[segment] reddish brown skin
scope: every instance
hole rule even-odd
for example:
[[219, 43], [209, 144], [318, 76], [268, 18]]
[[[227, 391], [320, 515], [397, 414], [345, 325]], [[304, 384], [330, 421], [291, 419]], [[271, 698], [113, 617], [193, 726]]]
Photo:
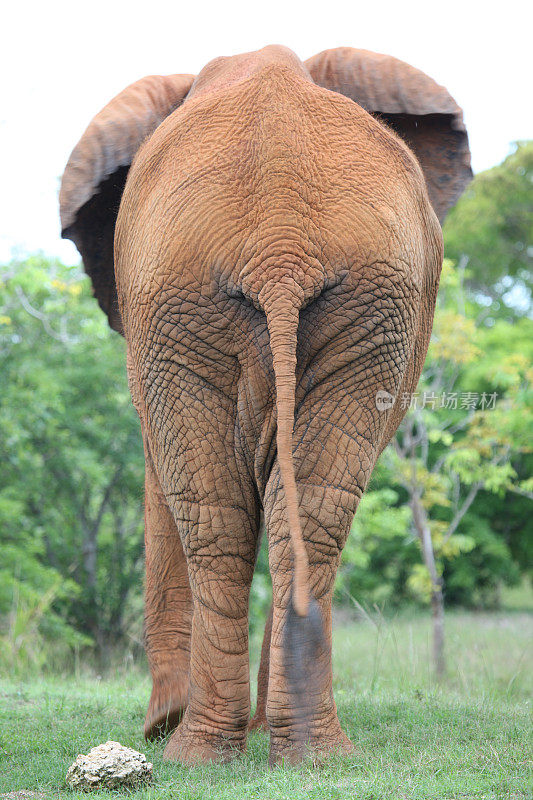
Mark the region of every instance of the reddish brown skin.
[[149, 450], [145, 444], [145, 564], [147, 576], [145, 595], [145, 647], [153, 680], [153, 686], [145, 726], [145, 735], [150, 738], [163, 735], [177, 726], [187, 705], [192, 615], [192, 598], [188, 576], [187, 565], [176, 525], [154, 469]]
[[[304, 64], [287, 48], [269, 47], [257, 52], [211, 62], [198, 76], [152, 76], [126, 89], [95, 118], [71, 156], [62, 184], [61, 207], [64, 234], [76, 242], [110, 324], [127, 338], [129, 388], [142, 425], [146, 464], [146, 648], [154, 685], [144, 726], [147, 738], [172, 730], [164, 756], [186, 763], [232, 758], [245, 749], [247, 729], [268, 728], [272, 763], [303, 758], [306, 746], [325, 755], [354, 749], [339, 724], [331, 687], [331, 603], [336, 572], [352, 519], [378, 456], [403, 418], [400, 396], [415, 389], [427, 351], [442, 260], [441, 217], [469, 179], [468, 146], [461, 113], [445, 90], [411, 67], [384, 56], [343, 47], [317, 55]], [[262, 648], [256, 716], [250, 721], [248, 603], [263, 516], [267, 532], [274, 598]], [[323, 638], [305, 664], [305, 709], [298, 705], [290, 670], [292, 618], [311, 623], [314, 598], [322, 614]], [[426, 173], [405, 143], [360, 106], [381, 114], [409, 138]], [[378, 389], [398, 398], [386, 412], [375, 407]], [[110, 238], [115, 230], [115, 286]]]
[[[291, 590], [292, 566], [279, 466], [274, 447], [276, 431], [275, 398], [282, 390], [272, 373], [271, 341], [276, 335], [287, 342], [286, 360], [297, 347], [294, 465], [299, 493], [299, 513], [310, 566], [309, 589], [321, 607], [327, 645], [313, 669], [317, 677], [309, 730], [310, 746], [325, 752], [351, 749], [339, 724], [331, 686], [331, 603], [335, 574], [351, 520], [378, 455], [403, 415], [399, 408], [379, 413], [374, 398], [379, 387], [393, 394], [414, 389], [426, 351], [442, 257], [442, 239], [419, 166], [407, 147], [353, 102], [315, 86], [297, 59], [280, 48], [208, 66], [183, 106], [164, 121], [140, 151], [130, 171], [117, 221], [115, 256], [119, 303], [128, 347], [130, 384], [156, 474], [174, 520], [187, 562], [193, 606], [189, 699], [182, 721], [167, 743], [165, 756], [186, 762], [231, 757], [244, 748], [250, 711], [248, 665], [248, 595], [253, 572], [261, 508], [265, 511], [273, 586], [273, 615], [266, 717], [271, 734], [271, 760], [293, 757], [294, 718], [283, 668], [282, 632]], [[152, 609], [149, 597], [159, 597], [167, 582], [168, 552], [163, 547], [151, 556], [147, 568], [148, 624], [165, 632], [173, 615], [168, 608]], [[157, 513], [147, 510], [148, 530]], [[268, 334], [264, 310], [271, 307]], [[157, 717], [156, 699], [148, 713]], [[160, 664], [175, 657], [169, 650]]]

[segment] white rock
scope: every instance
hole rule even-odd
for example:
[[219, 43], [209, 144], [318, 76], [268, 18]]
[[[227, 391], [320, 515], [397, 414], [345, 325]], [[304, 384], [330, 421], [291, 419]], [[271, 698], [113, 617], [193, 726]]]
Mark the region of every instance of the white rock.
[[151, 780], [153, 765], [147, 761], [143, 754], [126, 747], [115, 741], [109, 741], [91, 749], [87, 755], [80, 754], [68, 770], [66, 777], [67, 784], [73, 789], [113, 788], [123, 786], [131, 786]]

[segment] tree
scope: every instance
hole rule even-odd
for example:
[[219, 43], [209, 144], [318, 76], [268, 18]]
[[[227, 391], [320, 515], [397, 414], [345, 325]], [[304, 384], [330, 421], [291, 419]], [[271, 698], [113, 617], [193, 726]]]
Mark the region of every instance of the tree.
[[448, 215], [444, 228], [445, 250], [448, 257], [458, 263], [467, 259], [469, 272], [467, 286], [490, 311], [492, 315], [509, 316], [528, 314], [531, 310], [533, 282], [533, 141], [515, 142], [515, 150], [502, 164], [477, 175], [465, 193]]
[[431, 601], [434, 631], [433, 653], [436, 672], [441, 677], [445, 670], [444, 641], [444, 599], [443, 582], [444, 562], [474, 549], [477, 540], [463, 532], [462, 523], [481, 490], [502, 495], [506, 490], [533, 497], [531, 480], [520, 480], [512, 461], [530, 451], [529, 433], [533, 428], [531, 380], [533, 376], [530, 357], [533, 353], [533, 322], [527, 318], [514, 325], [500, 320], [496, 331], [500, 341], [512, 342], [511, 354], [501, 351], [497, 360], [495, 351], [486, 347], [492, 331], [476, 327], [474, 318], [468, 314], [464, 288], [464, 271], [445, 261], [431, 344], [419, 388], [415, 395], [402, 398], [408, 412], [386, 457], [390, 460], [391, 472], [405, 491], [412, 517], [412, 524], [420, 545], [423, 562], [408, 578], [412, 590]]
[[3, 269], [0, 302], [0, 362], [5, 388], [0, 399], [0, 485], [0, 513], [6, 522], [1, 534], [3, 549], [14, 554], [6, 578], [0, 610], [6, 620], [13, 597], [29, 598], [56, 587], [39, 625], [41, 635], [60, 619], [72, 631], [91, 637], [102, 659], [112, 644], [125, 639], [124, 612], [129, 593], [140, 593], [142, 585], [142, 504], [143, 460], [138, 421], [131, 404], [125, 373], [124, 340], [112, 333], [90, 294], [89, 283], [79, 270], [37, 256]]

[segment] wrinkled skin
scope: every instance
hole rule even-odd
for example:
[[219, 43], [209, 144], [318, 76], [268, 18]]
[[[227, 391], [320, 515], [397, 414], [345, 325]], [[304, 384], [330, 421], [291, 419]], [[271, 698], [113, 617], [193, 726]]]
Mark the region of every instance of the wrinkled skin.
[[[146, 647], [154, 685], [144, 729], [148, 736], [177, 726], [166, 744], [165, 756], [185, 763], [232, 757], [245, 748], [250, 715], [248, 644], [248, 603], [263, 513], [268, 539], [274, 601], [263, 645], [257, 714], [250, 727], [269, 727], [272, 761], [301, 758], [303, 741], [324, 754], [353, 749], [339, 724], [331, 685], [331, 602], [336, 571], [353, 516], [378, 456], [401, 421], [400, 394], [415, 390], [428, 345], [442, 259], [442, 236], [418, 161], [403, 141], [349, 98], [316, 85], [301, 62], [285, 48], [268, 48], [258, 53], [213, 62], [198, 76], [184, 103], [161, 123], [140, 149], [129, 172], [116, 222], [115, 271], [121, 326], [127, 341], [129, 385], [142, 428], [146, 459]], [[286, 633], [291, 595], [297, 618], [306, 619], [313, 597], [321, 612], [323, 638], [305, 661], [305, 710], [298, 706], [287, 660], [293, 657]], [[378, 410], [375, 395], [381, 389], [397, 399], [389, 409]]]

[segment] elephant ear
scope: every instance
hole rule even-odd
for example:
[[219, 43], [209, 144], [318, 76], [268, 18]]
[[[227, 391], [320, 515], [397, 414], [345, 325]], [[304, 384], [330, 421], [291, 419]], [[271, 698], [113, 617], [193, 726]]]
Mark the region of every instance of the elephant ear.
[[314, 82], [323, 87], [347, 96], [371, 114], [389, 125], [408, 145], [416, 155], [424, 173], [431, 203], [441, 223], [450, 207], [455, 203], [472, 178], [468, 140], [461, 110], [447, 91], [421, 71], [393, 57], [347, 47], [342, 47], [321, 52], [304, 62]]
[[168, 76], [148, 76], [129, 86], [108, 103], [93, 119], [71, 154], [62, 179], [60, 193], [60, 210], [62, 237], [73, 241], [81, 254], [85, 270], [91, 279], [95, 296], [108, 317], [110, 326], [119, 333], [123, 332], [118, 306], [115, 280], [113, 250], [115, 223], [129, 168], [138, 149], [166, 117], [182, 103], [192, 84], [194, 75], [172, 75]]

